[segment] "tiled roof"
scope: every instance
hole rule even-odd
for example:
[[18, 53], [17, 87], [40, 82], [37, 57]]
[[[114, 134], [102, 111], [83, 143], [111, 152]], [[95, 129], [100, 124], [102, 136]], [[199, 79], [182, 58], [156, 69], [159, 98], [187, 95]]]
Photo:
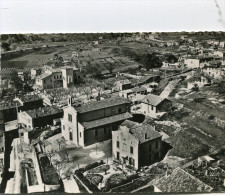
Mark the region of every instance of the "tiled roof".
[[4, 110], [14, 108], [16, 108], [16, 106], [19, 107], [21, 106], [20, 102], [11, 100], [6, 100], [6, 99], [0, 102], [0, 110]]
[[160, 76], [159, 74], [155, 75], [150, 75], [142, 77], [139, 81], [141, 83], [147, 82], [150, 78], [152, 78]]
[[120, 83], [124, 85], [127, 84], [131, 84], [131, 82], [127, 79], [118, 81]]
[[148, 124], [140, 124], [132, 121], [126, 120], [121, 125], [121, 126], [125, 126], [129, 129], [129, 133], [131, 134], [141, 143], [148, 142], [146, 141], [152, 140], [163, 136], [150, 125]]
[[83, 125], [85, 129], [89, 129], [94, 128], [105, 125], [110, 124], [116, 122], [123, 121], [121, 120], [131, 119], [133, 116], [128, 112], [124, 113], [116, 115], [115, 115], [108, 117], [92, 121], [88, 122], [85, 122], [81, 124]]
[[63, 110], [56, 107], [57, 106], [53, 106], [51, 107], [45, 107], [31, 110], [25, 111], [27, 114], [33, 118], [37, 118], [46, 116], [51, 115], [57, 114], [59, 113], [63, 113]]
[[44, 73], [36, 77], [36, 79], [43, 79], [51, 75], [51, 73]]
[[19, 99], [23, 102], [29, 102], [38, 100], [42, 100], [41, 99], [38, 95], [23, 95], [25, 96], [21, 96], [17, 98]]
[[161, 178], [152, 185], [154, 185], [160, 190], [163, 192], [206, 192], [210, 192], [212, 189], [213, 188], [209, 186], [193, 176], [182, 169], [178, 167], [168, 176], [167, 177], [165, 176]]
[[[148, 141], [151, 140], [161, 137], [163, 136], [150, 125], [145, 125], [141, 124], [140, 126], [139, 124], [130, 129], [130, 133], [137, 139], [138, 139], [140, 143], [143, 143]], [[147, 138], [146, 136], [147, 134]]]
[[144, 103], [146, 103], [151, 105], [156, 106], [162, 102], [165, 98], [163, 98], [159, 96], [151, 94], [149, 94], [141, 101]]
[[79, 113], [83, 113], [92, 111], [101, 109], [114, 106], [118, 105], [131, 103], [131, 101], [127, 99], [120, 97], [113, 97], [115, 98], [111, 98], [98, 101], [94, 101], [83, 105], [79, 107], [74, 107], [77, 111]]
[[147, 91], [147, 88], [145, 87], [136, 87], [131, 90], [136, 93], [140, 92]]
[[121, 125], [121, 126], [125, 126], [129, 128], [129, 129], [136, 125], [137, 123], [129, 120], [125, 120]]

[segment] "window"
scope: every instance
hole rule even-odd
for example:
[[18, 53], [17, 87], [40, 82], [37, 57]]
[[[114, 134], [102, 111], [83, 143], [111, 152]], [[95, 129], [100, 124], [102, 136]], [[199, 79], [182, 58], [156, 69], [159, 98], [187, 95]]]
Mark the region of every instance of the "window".
[[68, 114], [68, 119], [71, 123], [72, 121], [72, 115], [70, 114]]
[[98, 134], [97, 130], [95, 130], [95, 136], [99, 135]]
[[120, 154], [121, 153], [117, 152], [117, 160], [121, 159], [120, 158]]
[[106, 127], [104, 127], [104, 134], [106, 134]]
[[129, 158], [129, 164], [133, 166], [135, 166], [135, 160], [133, 158]]
[[121, 113], [121, 108], [119, 108], [118, 111], [118, 113]]
[[120, 143], [121, 142], [117, 141], [117, 148], [120, 148]]
[[72, 142], [73, 139], [72, 128], [71, 130], [70, 128], [69, 133], [69, 137]]
[[65, 130], [65, 125], [63, 125], [63, 130]]
[[156, 142], [155, 148], [158, 149], [158, 142]]
[[153, 161], [151, 159], [151, 153], [149, 156], [149, 162]]
[[133, 154], [133, 148], [134, 147], [130, 146], [130, 153]]
[[152, 105], [151, 107], [152, 111], [154, 108]]
[[126, 143], [123, 143], [123, 151], [127, 152], [125, 151], [127, 151], [127, 147]]
[[80, 133], [80, 137], [82, 137], [81, 131]]

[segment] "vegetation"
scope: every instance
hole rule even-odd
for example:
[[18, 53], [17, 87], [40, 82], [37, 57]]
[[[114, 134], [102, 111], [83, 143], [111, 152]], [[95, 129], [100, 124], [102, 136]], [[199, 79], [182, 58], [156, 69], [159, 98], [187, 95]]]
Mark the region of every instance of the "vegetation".
[[51, 166], [49, 160], [47, 156], [43, 156], [39, 157], [39, 158], [41, 170], [41, 175], [42, 173], [44, 183], [50, 185], [58, 185], [59, 183], [58, 175], [55, 170], [53, 166]]
[[99, 174], [87, 174], [86, 177], [89, 181], [91, 183], [97, 186], [98, 186], [98, 184], [102, 182], [103, 178], [103, 176]]

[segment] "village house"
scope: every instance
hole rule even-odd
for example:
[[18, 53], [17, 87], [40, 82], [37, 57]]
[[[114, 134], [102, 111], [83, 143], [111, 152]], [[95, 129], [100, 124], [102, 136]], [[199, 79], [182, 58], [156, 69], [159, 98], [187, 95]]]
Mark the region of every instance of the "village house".
[[131, 82], [127, 79], [124, 80], [116, 81], [114, 85], [115, 85], [115, 90], [120, 91], [126, 90], [131, 88]]
[[225, 41], [221, 41], [219, 45], [221, 48], [225, 48]]
[[19, 123], [21, 127], [23, 127], [31, 129], [44, 127], [48, 125], [53, 125], [53, 120], [59, 118], [61, 118], [63, 115], [63, 111], [57, 107], [55, 106], [51, 106], [53, 107], [46, 107], [30, 110], [24, 111], [20, 111], [18, 114], [18, 125]]
[[195, 192], [195, 193], [199, 192], [203, 193], [204, 192], [211, 192], [213, 188], [210, 186], [204, 183], [195, 177], [188, 173], [184, 170], [179, 167], [175, 168], [172, 173], [168, 175], [167, 173], [164, 177], [163, 177], [157, 180], [157, 179], [152, 181], [151, 183], [153, 184], [154, 188], [154, 192], [166, 192], [187, 193]]
[[217, 50], [216, 52], [215, 50], [213, 54], [216, 56], [217, 56], [221, 57], [224, 61], [225, 57], [225, 50]]
[[145, 87], [137, 87], [130, 89], [121, 91], [119, 92], [119, 96], [121, 97], [128, 98], [133, 95], [140, 94], [147, 95], [147, 88]]
[[128, 165], [136, 169], [140, 169], [141, 167], [150, 165], [161, 160], [162, 138], [161, 134], [157, 131], [151, 126], [147, 124], [140, 124], [127, 120], [121, 124], [119, 130], [112, 132], [112, 151], [114, 159], [121, 162], [126, 165]]
[[35, 79], [35, 83], [34, 87], [35, 89], [38, 88], [43, 89], [60, 88], [58, 87], [68, 88], [72, 86], [76, 83], [78, 82], [81, 77], [81, 73], [80, 72], [77, 68], [73, 67], [66, 66], [64, 67], [55, 69], [51, 69], [47, 70], [42, 74], [36, 77]]
[[178, 62], [176, 63], [163, 62], [163, 64], [162, 68], [171, 68], [175, 69], [180, 67], [181, 66]]
[[20, 112], [18, 114], [18, 118], [19, 130], [18, 128], [19, 137], [23, 138], [23, 139], [25, 143], [30, 144], [31, 139], [35, 137], [33, 136], [38, 132], [51, 126], [52, 131], [53, 130], [57, 130], [55, 129], [61, 130], [60, 125], [60, 119], [63, 115], [63, 111], [62, 110], [58, 108], [53, 106], [54, 107], [50, 107], [40, 108], [35, 110], [31, 110]]
[[192, 56], [190, 57], [185, 58], [184, 63], [185, 64], [187, 68], [201, 68], [208, 64], [210, 61], [222, 59], [221, 58], [220, 56]]
[[162, 114], [170, 110], [172, 105], [172, 102], [169, 100], [165, 98], [163, 98], [159, 96], [151, 94], [148, 94], [141, 102], [141, 107], [140, 112], [151, 117], [156, 118]]
[[202, 70], [202, 72], [210, 76], [211, 77], [216, 78], [214, 79], [218, 79], [224, 76], [225, 75], [225, 71], [222, 67], [210, 66], [205, 66]]
[[210, 83], [210, 80], [203, 76], [195, 76], [191, 78], [190, 78], [187, 83], [187, 89], [190, 89], [188, 90], [195, 88], [195, 87], [200, 88], [204, 86], [205, 85]]
[[32, 68], [31, 71], [31, 78], [33, 79], [38, 76], [41, 75], [41, 70], [42, 72], [41, 68]]
[[18, 114], [18, 125], [19, 123], [21, 127], [23, 127], [31, 129], [44, 127], [48, 125], [53, 125], [53, 120], [56, 119], [62, 118], [63, 114], [63, 110], [55, 106], [51, 106], [53, 107], [46, 107], [30, 110], [24, 111], [20, 111]]
[[115, 97], [113, 98], [96, 101], [91, 102], [80, 106], [76, 106], [72, 105], [72, 99], [73, 98], [69, 97], [68, 102], [68, 107], [64, 108], [64, 115], [62, 119], [61, 118], [62, 135], [65, 139], [83, 147], [96, 143], [104, 141], [112, 138], [112, 131], [118, 130], [118, 126], [127, 119], [131, 119], [133, 117], [130, 113], [131, 101], [127, 99], [119, 97]]
[[25, 96], [18, 97], [14, 99], [9, 100], [5, 99], [0, 102], [0, 112], [3, 117], [3, 119], [4, 123], [18, 119], [17, 118], [17, 112], [22, 110], [23, 111], [38, 108], [43, 106], [43, 101], [39, 96], [35, 95], [23, 95]]

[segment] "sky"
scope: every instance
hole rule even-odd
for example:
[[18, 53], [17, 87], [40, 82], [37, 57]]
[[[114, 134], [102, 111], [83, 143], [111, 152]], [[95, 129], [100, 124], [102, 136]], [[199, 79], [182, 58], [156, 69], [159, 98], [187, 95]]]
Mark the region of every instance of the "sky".
[[225, 21], [225, 0], [0, 0], [0, 33], [64, 33], [87, 32], [133, 32], [176, 31], [225, 31], [225, 24], [221, 22], [221, 13], [224, 21]]

